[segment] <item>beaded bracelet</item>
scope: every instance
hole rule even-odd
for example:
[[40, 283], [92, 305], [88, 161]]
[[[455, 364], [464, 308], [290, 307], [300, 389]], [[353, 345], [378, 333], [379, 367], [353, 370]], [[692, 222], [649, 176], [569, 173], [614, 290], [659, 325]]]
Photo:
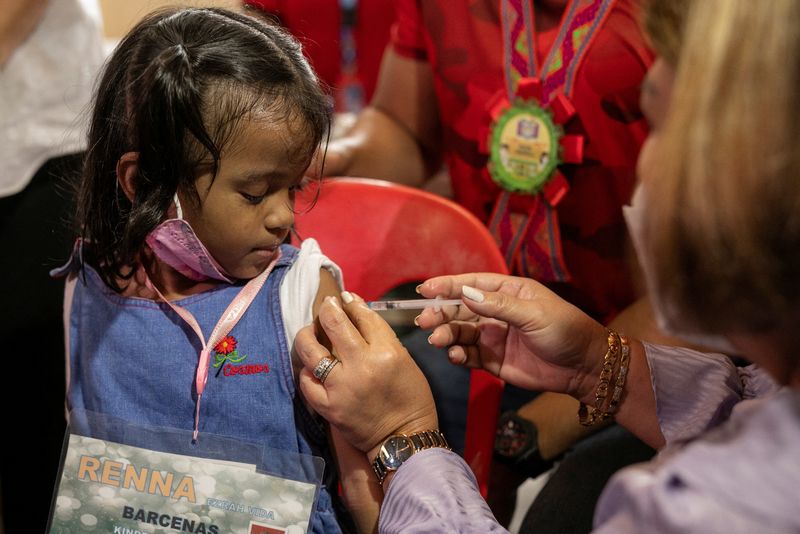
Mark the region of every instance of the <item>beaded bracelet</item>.
[[598, 384], [596, 389], [594, 406], [590, 407], [583, 403], [579, 405], [578, 416], [580, 424], [587, 426], [591, 426], [610, 417], [611, 414], [602, 410], [606, 398], [608, 394], [608, 389], [613, 373], [622, 342], [619, 335], [612, 330], [608, 330], [608, 349], [604, 356], [603, 363]]

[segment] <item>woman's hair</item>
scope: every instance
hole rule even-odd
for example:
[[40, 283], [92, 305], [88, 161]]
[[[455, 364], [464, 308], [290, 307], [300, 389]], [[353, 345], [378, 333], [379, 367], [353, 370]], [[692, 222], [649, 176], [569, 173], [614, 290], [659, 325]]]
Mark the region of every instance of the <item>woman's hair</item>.
[[[253, 114], [299, 129], [289, 133], [306, 151], [298, 156], [309, 161], [330, 126], [330, 105], [297, 42], [281, 29], [250, 17], [221, 9], [169, 9], [152, 13], [129, 32], [110, 57], [97, 87], [82, 180], [78, 195], [77, 232], [91, 244], [88, 260], [110, 287], [120, 291], [119, 280], [129, 276], [147, 236], [164, 218], [177, 190], [186, 191], [195, 202], [200, 201], [193, 186], [201, 165], [211, 169], [215, 178], [223, 149], [237, 131], [237, 126]], [[116, 171], [119, 158], [128, 151], [138, 153], [134, 200], [130, 201], [118, 185]]]
[[655, 167], [656, 171], [645, 184], [649, 214], [645, 231], [659, 296], [677, 304], [683, 325], [717, 333], [769, 333], [793, 323], [797, 327], [800, 298], [800, 125], [800, 2], [789, 0], [754, 2], [750, 0], [704, 0], [694, 2], [689, 17], [669, 113]]
[[648, 39], [656, 53], [672, 66], [676, 65], [680, 54], [687, 12], [693, 0], [648, 0], [644, 6], [642, 26]]

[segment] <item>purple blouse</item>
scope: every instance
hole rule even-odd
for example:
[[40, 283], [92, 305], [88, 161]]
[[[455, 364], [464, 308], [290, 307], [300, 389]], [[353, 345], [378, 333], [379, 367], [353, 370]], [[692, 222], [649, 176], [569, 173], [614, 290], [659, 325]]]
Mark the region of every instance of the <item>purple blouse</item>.
[[[612, 478], [601, 497], [595, 513], [595, 533], [665, 532], [686, 533], [800, 533], [800, 391], [779, 387], [756, 365], [737, 369], [726, 356], [645, 344], [661, 429], [668, 444], [653, 461], [623, 469]], [[396, 474], [384, 499], [379, 526], [380, 533], [453, 532], [503, 532], [478, 492], [472, 472], [459, 456], [436, 448], [414, 455]]]

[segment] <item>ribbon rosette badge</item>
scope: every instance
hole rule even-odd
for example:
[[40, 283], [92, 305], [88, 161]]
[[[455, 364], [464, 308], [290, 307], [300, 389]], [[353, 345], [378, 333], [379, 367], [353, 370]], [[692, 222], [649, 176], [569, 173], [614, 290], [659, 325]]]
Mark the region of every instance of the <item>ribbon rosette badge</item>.
[[558, 164], [558, 141], [560, 135], [547, 112], [537, 105], [523, 101], [509, 107], [498, 119], [493, 132], [490, 157], [493, 177], [507, 190], [534, 193], [538, 191]]
[[245, 355], [239, 356], [236, 348], [238, 343], [235, 337], [227, 335], [214, 348], [215, 351], [213, 367], [218, 369], [218, 370], [215, 376], [218, 376], [225, 362], [234, 363], [239, 363], [248, 357]]
[[546, 106], [541, 105], [541, 82], [534, 78], [521, 78], [513, 101], [503, 98], [494, 101], [489, 109], [493, 124], [478, 138], [487, 140], [487, 146], [483, 147], [489, 154], [489, 169], [492, 179], [507, 191], [533, 195], [542, 192], [551, 206], [556, 206], [568, 189], [566, 181], [558, 170], [558, 166], [563, 163], [581, 163], [583, 159], [583, 135], [565, 135], [562, 128], [575, 114], [575, 109], [566, 97], [559, 94]]
[[487, 171], [491, 178], [501, 189], [489, 221], [489, 227], [509, 265], [528, 276], [541, 281], [565, 281], [570, 278], [562, 253], [556, 208], [569, 190], [569, 183], [558, 167], [563, 164], [577, 164], [583, 161], [584, 136], [579, 134], [565, 134], [563, 129], [577, 113], [569, 98], [560, 93], [548, 98], [543, 98], [542, 82], [534, 77], [520, 78], [516, 90], [510, 100], [502, 90], [485, 105], [491, 119], [479, 136], [481, 150], [489, 156]]

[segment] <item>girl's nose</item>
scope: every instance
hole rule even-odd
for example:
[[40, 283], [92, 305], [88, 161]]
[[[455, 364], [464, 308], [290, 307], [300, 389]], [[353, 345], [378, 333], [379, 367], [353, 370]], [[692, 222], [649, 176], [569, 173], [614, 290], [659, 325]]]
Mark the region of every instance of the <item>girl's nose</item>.
[[288, 189], [284, 189], [270, 198], [266, 205], [267, 210], [264, 222], [265, 227], [272, 232], [285, 230], [291, 227], [294, 221], [293, 200]]

